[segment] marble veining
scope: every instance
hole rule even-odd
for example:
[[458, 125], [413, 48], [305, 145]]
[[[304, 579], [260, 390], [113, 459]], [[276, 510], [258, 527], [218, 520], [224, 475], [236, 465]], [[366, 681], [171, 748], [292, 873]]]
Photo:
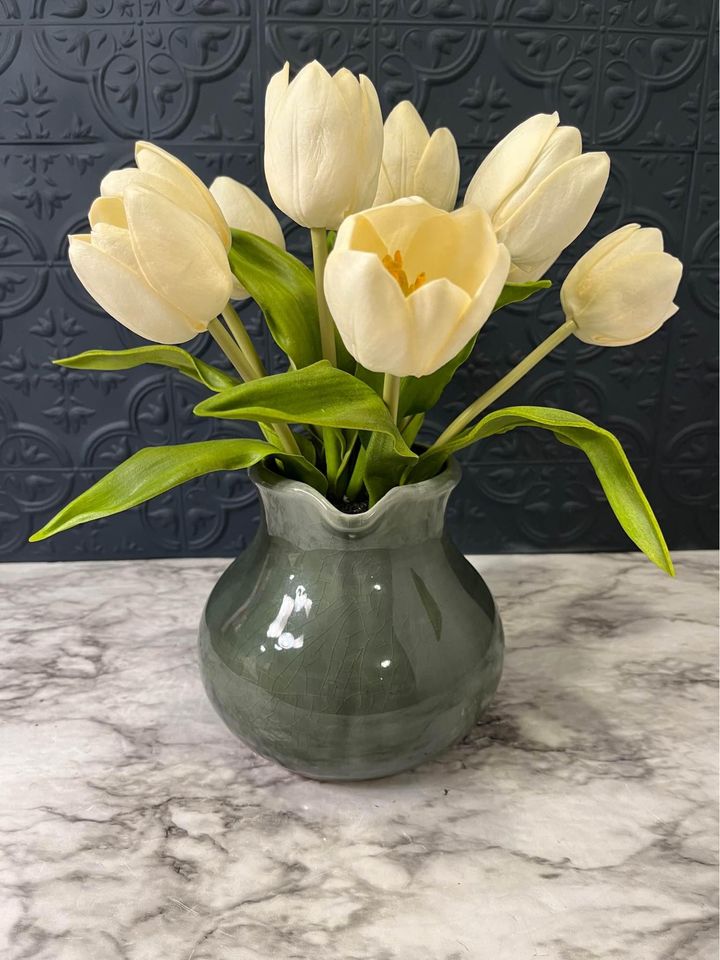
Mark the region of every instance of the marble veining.
[[[671, 582], [638, 554], [480, 557], [474, 560], [497, 598], [506, 628], [507, 662], [496, 702], [471, 735], [438, 760], [388, 780], [346, 785], [306, 781], [252, 754], [225, 729], [204, 696], [196, 664], [196, 628], [204, 600], [226, 561], [180, 560], [4, 565], [0, 570], [1, 661], [0, 726], [0, 956], [9, 960], [526, 960], [716, 960], [717, 847], [717, 556], [707, 551], [676, 554], [678, 578]], [[275, 640], [287, 633], [280, 611]]]

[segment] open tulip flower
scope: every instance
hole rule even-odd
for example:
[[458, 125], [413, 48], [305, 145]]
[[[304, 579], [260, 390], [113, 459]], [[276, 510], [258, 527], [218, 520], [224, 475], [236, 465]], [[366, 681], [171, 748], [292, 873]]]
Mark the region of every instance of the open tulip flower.
[[[630, 538], [659, 566], [672, 573], [672, 564], [659, 526], [616, 437], [571, 411], [525, 405], [486, 410], [570, 335], [600, 346], [623, 346], [652, 335], [673, 313], [682, 264], [664, 250], [660, 231], [630, 223], [601, 240], [571, 269], [559, 294], [566, 319], [498, 381], [486, 386], [435, 438], [423, 423], [460, 367], [469, 357], [491, 313], [549, 288], [544, 272], [588, 224], [608, 180], [609, 159], [604, 152], [583, 153], [579, 130], [559, 124], [558, 114], [535, 114], [508, 133], [479, 165], [460, 209], [455, 209], [459, 172], [457, 146], [449, 130], [429, 131], [411, 103], [399, 103], [383, 123], [377, 94], [370, 80], [341, 68], [333, 75], [313, 61], [291, 78], [288, 63], [272, 77], [266, 93], [264, 169], [270, 194], [279, 210], [310, 232], [314, 269], [287, 252], [279, 219], [249, 186], [220, 175], [209, 189], [185, 164], [151, 143], [137, 143], [134, 167], [108, 173], [89, 213], [91, 233], [70, 238], [70, 262], [81, 282], [108, 313], [153, 344], [122, 350], [94, 350], [56, 362], [79, 369], [121, 369], [149, 363], [172, 367], [209, 392], [193, 411], [200, 417], [256, 422], [265, 439], [242, 436], [142, 449], [65, 507], [31, 539], [41, 539], [83, 522], [127, 509], [205, 473], [241, 469], [260, 461], [282, 476], [315, 488], [341, 510], [371, 509], [392, 488], [436, 477], [456, 450], [519, 427], [542, 429], [587, 454], [614, 511]], [[269, 376], [242, 320], [229, 301], [252, 298], [259, 307], [275, 344], [287, 356], [287, 370]], [[233, 368], [232, 374], [175, 346], [207, 330]]]
[[325, 272], [325, 290], [332, 315], [347, 349], [367, 369], [395, 375], [421, 377], [432, 373], [455, 356], [480, 329], [492, 311], [506, 281], [510, 260], [506, 248], [497, 242], [486, 212], [468, 207], [448, 214], [415, 197], [374, 208], [348, 217], [341, 226]]

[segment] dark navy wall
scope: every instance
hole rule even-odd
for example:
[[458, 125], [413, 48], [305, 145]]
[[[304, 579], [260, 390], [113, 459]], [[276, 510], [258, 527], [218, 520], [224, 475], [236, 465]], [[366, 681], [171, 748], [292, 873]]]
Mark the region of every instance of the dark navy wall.
[[[194, 421], [190, 410], [203, 391], [160, 369], [88, 375], [53, 367], [49, 359], [94, 347], [121, 348], [138, 341], [95, 308], [67, 268], [65, 234], [84, 229], [86, 212], [105, 171], [130, 163], [135, 138], [151, 139], [177, 153], [207, 180], [223, 172], [264, 191], [261, 172], [262, 106], [265, 81], [286, 58], [296, 67], [312, 59], [369, 73], [387, 109], [399, 99], [412, 98], [430, 126], [450, 125], [461, 146], [464, 184], [498, 137], [531, 113], [559, 109], [563, 122], [580, 126], [587, 146], [609, 150], [614, 161], [610, 184], [591, 228], [551, 273], [559, 280], [580, 251], [599, 236], [630, 220], [657, 225], [686, 267], [678, 314], [661, 333], [635, 347], [604, 351], [569, 341], [507, 399], [576, 409], [619, 434], [674, 547], [708, 547], [716, 543], [717, 431], [715, 423], [717, 375], [717, 3], [710, 0], [129, 0], [0, 0], [0, 558], [7, 560], [235, 554], [257, 523], [253, 492], [243, 475], [214, 475], [166, 495], [133, 512], [30, 546], [25, 537], [68, 499], [141, 446], [213, 436], [212, 423]], [[465, 456], [465, 476], [451, 512], [455, 533], [466, 551], [623, 549], [627, 546], [583, 458], [526, 430], [475, 448]], [[438, 426], [502, 374], [561, 320], [556, 289], [490, 322], [435, 419]], [[243, 309], [270, 368], [280, 361], [251, 307]], [[200, 337], [190, 348], [211, 359], [215, 350]], [[308, 252], [297, 227], [289, 234], [292, 249]]]

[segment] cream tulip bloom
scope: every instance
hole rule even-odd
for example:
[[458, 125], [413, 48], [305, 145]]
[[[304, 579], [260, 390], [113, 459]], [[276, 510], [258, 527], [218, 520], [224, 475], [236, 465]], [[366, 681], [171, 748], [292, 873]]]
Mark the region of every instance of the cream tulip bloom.
[[450, 213], [431, 206], [420, 198], [409, 198], [360, 212], [343, 221], [325, 269], [325, 294], [339, 332], [349, 352], [367, 369], [402, 376], [424, 376], [435, 371], [454, 356], [478, 332], [488, 318], [506, 281], [510, 262], [508, 251], [496, 239], [488, 216], [480, 209], [469, 207]]
[[479, 167], [468, 186], [464, 204], [479, 206], [489, 214], [498, 238], [510, 251], [512, 261], [509, 282], [525, 282], [539, 280], [547, 269], [587, 225], [602, 195], [609, 175], [610, 161], [605, 152], [582, 153], [581, 133], [574, 127], [559, 126], [558, 113], [534, 115], [514, 129], [496, 145]]
[[[255, 234], [285, 250], [285, 241], [281, 225], [270, 207], [247, 186], [227, 176], [220, 176], [215, 179], [209, 189], [229, 226], [233, 229], [242, 230]], [[242, 300], [250, 297], [248, 291], [234, 277], [232, 300]]]
[[460, 166], [457, 145], [451, 132], [446, 128], [437, 129], [430, 135], [419, 113], [410, 101], [401, 101], [390, 113], [385, 121], [383, 152], [377, 191], [373, 205], [381, 205], [401, 198], [413, 196], [421, 197], [434, 206], [449, 211], [455, 207], [460, 175]]
[[[127, 185], [118, 204], [96, 204], [91, 234], [69, 236], [69, 260], [82, 284], [103, 309], [130, 330], [151, 341], [169, 344], [186, 342], [207, 328], [210, 321], [225, 308], [230, 297], [233, 280], [224, 245], [213, 227], [193, 213], [175, 203], [165, 194], [138, 182]], [[107, 208], [108, 218], [100, 216]]]
[[135, 156], [136, 166], [109, 172], [101, 181], [100, 190], [101, 196], [92, 205], [89, 216], [91, 227], [97, 222], [111, 222], [118, 226], [123, 226], [121, 203], [128, 187], [138, 184], [152, 189], [201, 219], [213, 229], [227, 251], [231, 244], [230, 230], [216, 201], [204, 183], [183, 163], [171, 154], [151, 143], [139, 141], [135, 144]]
[[382, 117], [375, 87], [366, 76], [356, 77], [344, 67], [332, 76], [316, 60], [301, 69], [290, 83], [288, 62], [271, 79], [266, 91], [264, 165], [266, 178], [271, 195], [278, 208], [304, 227], [335, 229], [347, 215], [371, 205], [375, 195], [382, 153], [383, 135]]
[[572, 268], [561, 288], [561, 302], [567, 318], [574, 321], [577, 327], [576, 336], [584, 342], [602, 346], [622, 346], [636, 343], [657, 331], [679, 309], [673, 302], [682, 274], [682, 263], [664, 251], [662, 234], [657, 228], [642, 228], [637, 224], [628, 224], [605, 237], [593, 246]]

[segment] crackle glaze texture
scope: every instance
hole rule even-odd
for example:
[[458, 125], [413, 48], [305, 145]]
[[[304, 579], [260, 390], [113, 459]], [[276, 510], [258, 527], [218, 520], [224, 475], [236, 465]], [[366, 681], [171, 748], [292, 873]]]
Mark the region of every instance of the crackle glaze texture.
[[[266, 80], [288, 58], [294, 69], [315, 57], [334, 70], [343, 64], [374, 79], [385, 111], [402, 99], [412, 99], [431, 129], [447, 124], [458, 138], [463, 189], [489, 148], [514, 125], [532, 113], [559, 110], [564, 122], [580, 127], [587, 148], [610, 150], [614, 166], [606, 193], [589, 229], [550, 272], [558, 282], [585, 247], [624, 222], [639, 221], [663, 229], [668, 249], [686, 263], [677, 316], [651, 340], [621, 350], [603, 350], [569, 340], [508, 395], [508, 401], [560, 406], [590, 417], [619, 435], [674, 548], [716, 546], [717, 460], [717, 0], [0, 0], [0, 559], [27, 560], [199, 555], [235, 557], [250, 540], [258, 519], [258, 501], [244, 475], [215, 475], [181, 487], [128, 514], [31, 546], [25, 539], [63, 503], [141, 446], [220, 436], [244, 427], [198, 422], [191, 412], [203, 389], [157, 367], [89, 375], [52, 366], [50, 358], [99, 347], [118, 349], [140, 342], [97, 310], [68, 268], [65, 234], [85, 229], [85, 216], [104, 172], [130, 164], [134, 139], [150, 139], [178, 154], [207, 181], [220, 174], [233, 176], [266, 195], [262, 173], [263, 97]], [[449, 519], [452, 536], [465, 552], [628, 549], [582, 454], [531, 431], [519, 431], [472, 448]], [[519, 360], [562, 320], [556, 288], [493, 318], [429, 425], [435, 431]], [[251, 306], [242, 309], [268, 369], [279, 371], [283, 362]], [[289, 247], [306, 258], [309, 252], [304, 232], [286, 223]], [[209, 360], [218, 359], [208, 338], [198, 338], [189, 348]]]
[[343, 515], [308, 485], [285, 480], [260, 465], [250, 471], [264, 505], [260, 528], [252, 545], [227, 569], [211, 593], [200, 626], [200, 660], [207, 694], [228, 726], [255, 750], [294, 771], [319, 779], [362, 780], [397, 773], [431, 758], [465, 735], [489, 704], [501, 678], [504, 632], [489, 588], [444, 532], [445, 505], [461, 474], [454, 460], [437, 478], [393, 490], [365, 514]]
[[490, 713], [457, 745], [430, 763], [388, 779], [349, 784], [313, 782], [291, 773], [244, 747], [220, 722], [203, 692], [196, 661], [196, 626], [209, 592], [228, 561], [207, 559], [5, 566], [0, 584], [2, 695], [0, 702], [0, 957], [11, 960], [507, 960], [717, 960], [717, 557], [708, 551], [676, 554], [678, 578], [670, 581], [638, 554], [587, 556], [500, 556], [473, 558], [502, 610], [508, 647], [502, 681]]

